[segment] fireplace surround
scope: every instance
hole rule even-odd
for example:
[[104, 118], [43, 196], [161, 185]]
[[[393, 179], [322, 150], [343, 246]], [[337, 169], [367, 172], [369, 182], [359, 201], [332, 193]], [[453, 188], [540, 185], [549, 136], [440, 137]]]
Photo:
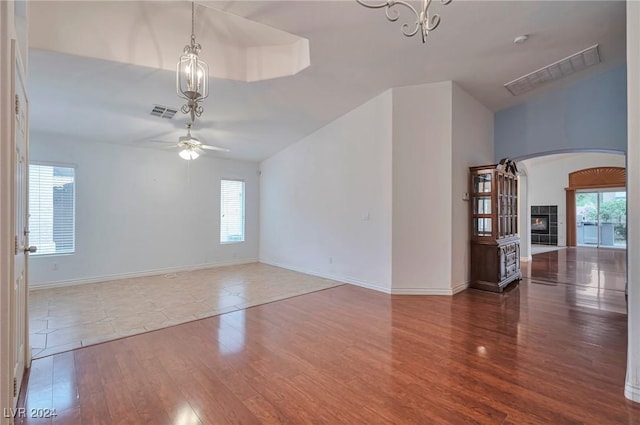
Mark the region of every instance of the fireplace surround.
[[544, 206], [531, 206], [531, 244], [552, 245], [557, 245], [558, 237], [557, 205], [548, 205]]

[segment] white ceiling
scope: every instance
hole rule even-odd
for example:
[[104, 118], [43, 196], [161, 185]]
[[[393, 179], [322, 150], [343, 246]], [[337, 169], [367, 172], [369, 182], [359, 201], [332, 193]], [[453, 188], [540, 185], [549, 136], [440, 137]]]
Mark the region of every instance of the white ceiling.
[[[424, 46], [418, 37], [406, 38], [400, 34], [400, 22], [388, 23], [383, 11], [366, 9], [353, 1], [271, 1], [203, 2], [206, 6], [244, 17], [307, 39], [311, 52], [311, 66], [294, 76], [248, 83], [212, 78], [210, 96], [204, 103], [204, 115], [196, 122], [194, 134], [208, 143], [229, 148], [231, 152], [213, 154], [217, 156], [257, 161], [265, 159], [389, 88], [414, 84], [453, 80], [490, 109], [497, 110], [519, 103], [543, 91], [557, 89], [585, 77], [625, 63], [625, 3], [621, 1], [455, 1], [444, 7], [434, 0], [432, 8], [441, 14], [442, 22]], [[85, 140], [151, 146], [147, 139], [172, 140], [182, 134], [186, 116], [178, 115], [171, 121], [148, 115], [154, 103], [178, 108], [181, 104], [175, 93], [175, 74], [170, 71], [41, 50], [31, 50], [30, 65], [31, 131], [54, 133]], [[602, 63], [590, 69], [520, 97], [513, 97], [502, 84], [597, 43], [599, 44]], [[37, 25], [35, 38], [57, 39], [56, 33], [64, 30], [68, 14], [57, 14], [52, 25]], [[178, 57], [181, 52], [165, 51], [150, 38], [148, 49], [164, 57]], [[530, 34], [529, 42], [515, 46], [513, 38], [522, 34]], [[105, 26], [117, 31], [120, 24], [114, 15], [99, 17], [114, 20]], [[79, 33], [77, 37], [99, 37], [104, 44], [109, 38], [97, 31], [95, 35]], [[214, 42], [198, 37], [204, 51]], [[94, 19], [90, 8], [85, 8], [86, 19]], [[169, 7], [170, 3], [158, 2], [152, 7]], [[189, 35], [176, 32], [175, 37], [184, 40]], [[34, 11], [39, 4], [29, 2]]]
[[[183, 1], [161, 2], [148, 1], [116, 2], [99, 2], [89, 1], [59, 2], [32, 2], [30, 10], [30, 20], [31, 28], [29, 42], [31, 48], [123, 63], [176, 72], [176, 52], [181, 52], [190, 40], [192, 17], [190, 3]], [[255, 81], [293, 75], [309, 66], [308, 40], [275, 28], [232, 14], [198, 4], [195, 10], [194, 30], [198, 41], [204, 41], [207, 48], [200, 53], [200, 58], [211, 65], [210, 74], [214, 78], [242, 81]]]

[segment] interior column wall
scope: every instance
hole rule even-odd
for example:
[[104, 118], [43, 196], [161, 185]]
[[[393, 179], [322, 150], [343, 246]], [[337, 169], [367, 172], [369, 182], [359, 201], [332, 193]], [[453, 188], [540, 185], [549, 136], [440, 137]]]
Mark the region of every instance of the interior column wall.
[[393, 190], [392, 283], [392, 293], [429, 294], [451, 294], [452, 239], [451, 234], [452, 218], [451, 213], [452, 197], [450, 180], [452, 175], [452, 81], [438, 83], [404, 87], [393, 89]]
[[628, 226], [627, 265], [628, 299], [628, 341], [627, 372], [625, 390], [625, 397], [640, 403], [640, 264], [637, 260], [640, 256], [640, 123], [637, 118], [640, 114], [640, 2], [634, 1], [627, 1], [627, 30], [628, 122], [627, 190]]
[[452, 246], [451, 282], [454, 293], [464, 289], [468, 286], [470, 279], [470, 247], [469, 202], [464, 200], [464, 194], [469, 191], [469, 167], [493, 163], [494, 119], [493, 112], [476, 100], [455, 83], [453, 83], [452, 120], [452, 167], [451, 190], [452, 194], [451, 205], [452, 226], [451, 228]]
[[518, 198], [519, 218], [518, 231], [520, 238], [520, 257], [521, 261], [531, 261], [532, 257], [531, 252], [530, 221], [530, 215], [531, 211], [529, 197], [529, 179], [526, 173], [526, 167], [522, 164], [517, 164], [521, 173], [519, 177], [518, 192]]

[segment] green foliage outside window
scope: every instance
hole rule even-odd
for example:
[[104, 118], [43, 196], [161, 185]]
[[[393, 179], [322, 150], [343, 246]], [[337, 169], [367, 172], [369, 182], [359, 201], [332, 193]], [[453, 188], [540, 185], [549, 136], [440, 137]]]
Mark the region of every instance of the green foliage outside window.
[[[608, 222], [621, 223], [626, 215], [626, 199], [615, 199], [608, 201], [604, 201], [600, 203], [600, 217], [603, 222]], [[597, 221], [597, 193], [578, 193], [576, 196], [576, 207], [584, 207], [582, 213], [586, 221]]]

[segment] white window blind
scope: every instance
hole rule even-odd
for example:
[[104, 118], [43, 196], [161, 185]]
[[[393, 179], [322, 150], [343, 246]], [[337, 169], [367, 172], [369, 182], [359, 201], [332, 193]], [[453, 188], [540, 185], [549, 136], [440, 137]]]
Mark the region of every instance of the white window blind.
[[34, 255], [74, 253], [75, 249], [75, 168], [49, 165], [30, 164], [29, 171], [29, 244], [37, 246], [37, 251]]
[[220, 243], [227, 243], [240, 242], [244, 241], [245, 217], [245, 182], [237, 180], [221, 180], [221, 218]]

